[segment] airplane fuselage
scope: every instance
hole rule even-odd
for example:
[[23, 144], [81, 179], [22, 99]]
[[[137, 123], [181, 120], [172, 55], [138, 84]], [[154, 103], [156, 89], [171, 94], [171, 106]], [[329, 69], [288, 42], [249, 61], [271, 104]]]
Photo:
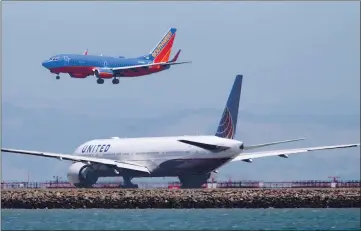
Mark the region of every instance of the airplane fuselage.
[[153, 49], [148, 54], [133, 58], [126, 58], [122, 56], [113, 57], [111, 56], [88, 55], [88, 50], [86, 49], [82, 55], [78, 54], [58, 54], [41, 63], [42, 65], [52, 73], [56, 75], [56, 79], [60, 79], [60, 73], [64, 73], [68, 74], [73, 78], [84, 79], [91, 75], [94, 75], [98, 84], [103, 84], [106, 79], [112, 79], [112, 84], [119, 84], [119, 78], [124, 77], [135, 77], [147, 75], [169, 69], [171, 65], [176, 65], [190, 63], [190, 61], [177, 62], [177, 60], [181, 50], [179, 49], [173, 59], [169, 60], [173, 45], [176, 33], [176, 28], [170, 28], [168, 31]]
[[[127, 173], [135, 177], [166, 177], [177, 176], [188, 173], [192, 173], [205, 174], [213, 171], [229, 161], [233, 158], [241, 153], [240, 146], [242, 142], [231, 139], [226, 139], [214, 136], [174, 136], [170, 137], [121, 138], [99, 139], [89, 141], [76, 148], [74, 155], [81, 156], [89, 156], [99, 158], [104, 158], [118, 161], [135, 163], [140, 165], [147, 166], [151, 171], [150, 175], [142, 173]], [[214, 152], [180, 142], [179, 140], [185, 140], [189, 139], [193, 141], [202, 142], [231, 147], [230, 149], [224, 151]], [[121, 170], [119, 175], [112, 172], [101, 176], [104, 177], [109, 176], [122, 175]]]
[[[42, 63], [45, 68], [49, 69], [51, 73], [57, 74], [61, 73], [65, 73], [69, 74], [72, 78], [85, 78], [91, 75], [94, 75], [94, 70], [97, 69], [99, 73], [99, 78], [108, 79], [114, 77], [112, 72], [107, 68], [124, 67], [128, 67], [152, 63], [153, 61], [149, 60], [147, 56], [143, 56], [136, 58], [113, 57], [109, 56], [82, 55], [72, 54], [59, 54], [52, 57]], [[120, 74], [116, 77], [134, 77], [146, 75], [169, 69], [169, 66], [162, 67], [160, 66], [153, 66], [139, 69], [129, 69], [125, 70]]]

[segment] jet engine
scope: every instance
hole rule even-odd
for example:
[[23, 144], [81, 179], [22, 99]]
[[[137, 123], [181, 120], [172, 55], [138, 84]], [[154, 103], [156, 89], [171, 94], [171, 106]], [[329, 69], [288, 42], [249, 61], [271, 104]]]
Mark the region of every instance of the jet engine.
[[86, 78], [88, 75], [89, 74], [81, 73], [69, 73], [70, 76], [74, 78]]
[[113, 77], [113, 73], [112, 70], [104, 68], [97, 68], [95, 69], [94, 70], [94, 75], [99, 78], [111, 78]]
[[85, 164], [81, 162], [76, 162], [70, 166], [67, 175], [67, 177], [70, 183], [74, 184], [77, 187], [86, 187], [84, 188], [92, 187], [92, 185], [96, 183], [99, 177], [96, 171], [93, 166]]

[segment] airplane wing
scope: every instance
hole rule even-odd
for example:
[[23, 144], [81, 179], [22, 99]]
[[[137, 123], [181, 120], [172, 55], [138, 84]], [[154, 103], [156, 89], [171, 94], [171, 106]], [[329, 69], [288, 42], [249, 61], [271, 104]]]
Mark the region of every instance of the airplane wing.
[[152, 66], [165, 66], [176, 65], [180, 64], [191, 63], [191, 61], [184, 61], [180, 62], [164, 62], [154, 63], [131, 66], [119, 67], [112, 68], [108, 68], [111, 70], [115, 73], [117, 73], [121, 72], [125, 70], [134, 70], [142, 68], [148, 68]]
[[359, 143], [357, 144], [348, 144], [342, 145], [326, 146], [312, 147], [308, 148], [290, 149], [279, 150], [269, 151], [256, 152], [246, 153], [242, 153], [233, 159], [232, 160], [231, 162], [238, 161], [252, 162], [252, 159], [257, 158], [272, 156], [279, 156], [284, 158], [288, 158], [288, 155], [291, 154], [301, 153], [315, 151], [322, 150], [326, 150], [342, 148], [344, 148], [357, 147], [361, 145]]
[[53, 158], [61, 160], [66, 160], [79, 162], [83, 162], [89, 164], [101, 164], [106, 165], [110, 167], [116, 167], [126, 169], [143, 172], [147, 173], [151, 173], [147, 167], [133, 163], [129, 162], [125, 162], [112, 160], [108, 159], [100, 158], [89, 157], [73, 155], [66, 154], [52, 153], [47, 152], [31, 151], [26, 150], [10, 149], [6, 149], [2, 148], [1, 151], [4, 152], [14, 153], [19, 154], [30, 155], [46, 157]]

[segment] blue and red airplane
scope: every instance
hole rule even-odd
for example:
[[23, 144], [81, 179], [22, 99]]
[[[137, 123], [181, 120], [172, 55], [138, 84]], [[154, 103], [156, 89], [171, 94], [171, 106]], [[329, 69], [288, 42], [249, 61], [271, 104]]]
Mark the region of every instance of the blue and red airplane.
[[50, 72], [56, 74], [56, 79], [60, 79], [59, 73], [66, 73], [75, 78], [85, 78], [91, 75], [95, 75], [97, 78], [97, 84], [103, 84], [105, 79], [113, 78], [112, 83], [116, 84], [120, 83], [118, 77], [136, 77], [154, 73], [169, 69], [171, 65], [190, 63], [190, 61], [176, 62], [181, 51], [180, 49], [176, 54], [173, 59], [169, 61], [169, 59], [176, 33], [176, 28], [171, 28], [153, 50], [149, 54], [134, 58], [126, 58], [122, 56], [117, 56], [119, 57], [88, 55], [88, 49], [82, 54], [61, 54], [50, 57], [50, 58], [42, 63], [44, 67], [50, 70]]

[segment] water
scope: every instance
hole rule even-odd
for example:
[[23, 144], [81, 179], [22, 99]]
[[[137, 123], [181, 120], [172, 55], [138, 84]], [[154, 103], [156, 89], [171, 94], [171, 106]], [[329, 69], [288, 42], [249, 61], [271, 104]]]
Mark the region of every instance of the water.
[[81, 209], [71, 210], [60, 209], [48, 210], [18, 210], [6, 209], [2, 210], [2, 230], [115, 230], [185, 230], [189, 229], [196, 230], [241, 230], [239, 229], [258, 230], [360, 230], [360, 209], [354, 209], [196, 209], [160, 209], [138, 210], [93, 209], [85, 210]]

